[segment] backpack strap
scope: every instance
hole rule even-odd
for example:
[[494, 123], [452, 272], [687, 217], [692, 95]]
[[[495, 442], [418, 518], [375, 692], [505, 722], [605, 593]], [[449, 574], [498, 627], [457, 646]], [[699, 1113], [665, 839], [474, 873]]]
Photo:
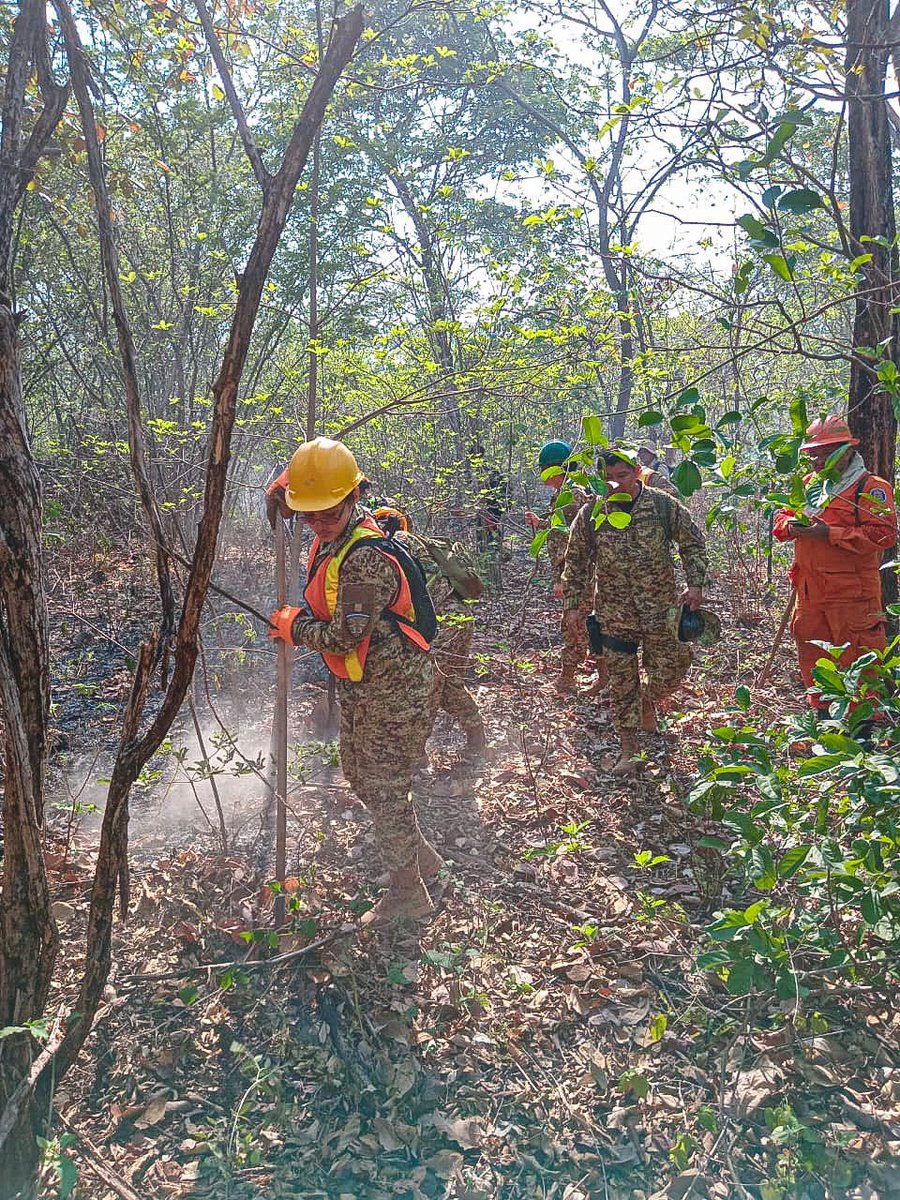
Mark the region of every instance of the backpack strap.
[[672, 542], [671, 515], [670, 502], [669, 498], [665, 493], [651, 488], [650, 491], [652, 500], [658, 517], [662, 525], [667, 542]]
[[854, 524], [857, 526], [861, 525], [860, 510], [860, 503], [861, 495], [865, 492], [866, 488], [873, 476], [871, 473], [866, 473], [860, 479], [855, 490], [853, 503], [854, 505]]

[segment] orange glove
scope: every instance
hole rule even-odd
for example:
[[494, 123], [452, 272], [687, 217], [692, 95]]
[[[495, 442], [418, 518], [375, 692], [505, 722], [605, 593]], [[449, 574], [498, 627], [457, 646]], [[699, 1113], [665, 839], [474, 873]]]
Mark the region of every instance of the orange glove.
[[271, 613], [269, 621], [268, 637], [272, 640], [282, 640], [291, 645], [295, 645], [291, 631], [294, 620], [300, 615], [306, 613], [303, 608], [285, 605]]

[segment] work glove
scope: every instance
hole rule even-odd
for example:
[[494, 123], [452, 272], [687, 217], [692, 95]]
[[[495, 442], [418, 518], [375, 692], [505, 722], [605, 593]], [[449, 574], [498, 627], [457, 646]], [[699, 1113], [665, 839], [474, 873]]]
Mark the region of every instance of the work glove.
[[286, 521], [293, 516], [292, 510], [287, 506], [285, 498], [285, 488], [276, 481], [266, 492], [266, 515], [270, 525], [274, 530], [276, 521], [279, 512]]
[[285, 605], [270, 614], [268, 636], [272, 640], [281, 640], [293, 646], [292, 627], [296, 618], [301, 615], [305, 615], [305, 610], [300, 607]]

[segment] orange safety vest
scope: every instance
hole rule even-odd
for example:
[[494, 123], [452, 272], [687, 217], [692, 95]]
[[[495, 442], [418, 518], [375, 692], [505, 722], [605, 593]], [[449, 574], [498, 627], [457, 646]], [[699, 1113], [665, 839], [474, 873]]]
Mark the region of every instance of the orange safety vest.
[[[361, 541], [372, 538], [384, 539], [384, 533], [370, 516], [366, 516], [354, 529], [345, 543], [337, 553], [319, 557], [319, 537], [314, 538], [308, 558], [307, 583], [304, 592], [304, 599], [312, 615], [318, 620], [329, 621], [333, 618], [338, 596], [340, 568], [351, 549]], [[398, 587], [394, 597], [386, 611], [400, 618], [396, 623], [396, 629], [421, 650], [427, 652], [430, 644], [409, 622], [415, 621], [415, 611], [407, 578], [396, 558], [379, 547], [379, 551], [394, 567], [398, 577]], [[322, 657], [329, 670], [337, 677], [355, 682], [362, 679], [372, 635], [367, 635], [354, 650], [345, 655], [322, 651]]]

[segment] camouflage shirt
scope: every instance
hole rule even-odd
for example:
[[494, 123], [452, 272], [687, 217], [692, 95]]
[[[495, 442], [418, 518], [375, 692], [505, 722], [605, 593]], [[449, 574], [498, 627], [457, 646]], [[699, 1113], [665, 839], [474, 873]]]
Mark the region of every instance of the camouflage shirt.
[[590, 500], [592, 505], [596, 498], [587, 489], [571, 483], [568, 487], [574, 498], [559, 511], [565, 520], [565, 526], [550, 526], [546, 545], [553, 571], [554, 582], [561, 582], [570, 530], [580, 511]]
[[584, 504], [571, 529], [562, 577], [565, 610], [582, 608], [596, 584], [594, 605], [602, 626], [612, 634], [622, 629], [654, 629], [665, 623], [667, 609], [676, 603], [677, 596], [672, 544], [677, 543], [688, 586], [703, 587], [708, 569], [704, 537], [684, 506], [666, 494], [643, 486], [631, 509], [631, 522], [620, 530], [605, 522], [595, 529], [592, 514], [593, 504]]

